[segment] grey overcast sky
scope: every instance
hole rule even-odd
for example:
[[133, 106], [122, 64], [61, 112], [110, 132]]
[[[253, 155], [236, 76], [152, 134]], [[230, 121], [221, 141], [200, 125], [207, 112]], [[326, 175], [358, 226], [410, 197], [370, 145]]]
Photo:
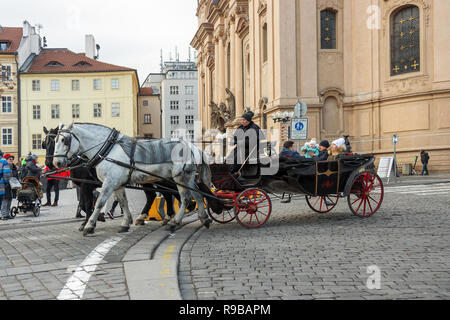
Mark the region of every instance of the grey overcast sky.
[[197, 29], [198, 24], [196, 14], [197, 0], [38, 0], [16, 0], [12, 1], [2, 1], [2, 14], [0, 18], [0, 25], [7, 27], [21, 27], [24, 20], [28, 20], [33, 25], [42, 24], [41, 35], [46, 37], [49, 48], [67, 48], [75, 52], [85, 52], [85, 34], [93, 34], [96, 41], [101, 47], [99, 60], [105, 62], [137, 69], [141, 84], [150, 72], [160, 72], [160, 49], [163, 50], [164, 61], [169, 59], [169, 52], [175, 59], [175, 47], [178, 47], [180, 60], [188, 60], [188, 49]]

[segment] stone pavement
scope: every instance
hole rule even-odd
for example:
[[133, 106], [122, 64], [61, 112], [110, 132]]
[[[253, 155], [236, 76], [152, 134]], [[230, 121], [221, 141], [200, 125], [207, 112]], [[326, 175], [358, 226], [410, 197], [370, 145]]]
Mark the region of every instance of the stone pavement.
[[[382, 208], [374, 216], [364, 219], [352, 216], [344, 198], [331, 213], [321, 215], [311, 211], [304, 200], [298, 199], [289, 204], [282, 204], [274, 196], [272, 216], [264, 227], [254, 230], [243, 229], [236, 221], [226, 225], [213, 224], [209, 230], [201, 227], [193, 215], [185, 220], [188, 224], [171, 236], [161, 228], [159, 222], [150, 222], [145, 226], [132, 228], [105, 256], [83, 284], [81, 299], [200, 299], [448, 299], [450, 295], [450, 249], [450, 221], [447, 214], [450, 202], [450, 174], [438, 177], [401, 177], [401, 184], [388, 184]], [[75, 189], [61, 192], [60, 207], [45, 209], [39, 218], [20, 215], [14, 220], [0, 222], [0, 299], [56, 299], [82, 261], [102, 242], [117, 236], [120, 219], [98, 222], [95, 235], [83, 238], [77, 230], [80, 220], [75, 220]], [[141, 209], [145, 200], [140, 191], [127, 192], [134, 218]], [[380, 289], [367, 289], [368, 278], [377, 274], [367, 273], [373, 265], [380, 271]], [[176, 295], [163, 295], [164, 288], [175, 290]]]

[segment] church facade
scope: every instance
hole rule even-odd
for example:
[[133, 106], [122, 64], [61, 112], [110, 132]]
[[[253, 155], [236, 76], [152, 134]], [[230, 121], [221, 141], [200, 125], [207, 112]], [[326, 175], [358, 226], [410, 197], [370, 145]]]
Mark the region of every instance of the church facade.
[[274, 121], [273, 114], [292, 110], [298, 100], [308, 104], [309, 138], [332, 140], [349, 134], [354, 153], [374, 153], [378, 158], [393, 154], [392, 135], [399, 134], [398, 163], [412, 163], [422, 148], [430, 154], [429, 172], [450, 172], [450, 39], [450, 34], [444, 30], [450, 11], [450, 1], [431, 0], [199, 0], [197, 11], [199, 27], [191, 43], [198, 50], [199, 90], [199, 111], [203, 129], [218, 128], [235, 128], [245, 110], [250, 109], [255, 113], [254, 121], [267, 131], [268, 138], [278, 140], [278, 147], [289, 138], [290, 122]]

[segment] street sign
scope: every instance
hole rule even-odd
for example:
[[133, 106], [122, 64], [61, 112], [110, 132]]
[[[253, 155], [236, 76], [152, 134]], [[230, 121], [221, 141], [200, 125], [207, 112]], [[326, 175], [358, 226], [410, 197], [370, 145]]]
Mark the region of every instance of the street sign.
[[291, 121], [291, 135], [290, 139], [295, 140], [307, 140], [308, 138], [308, 118], [292, 118]]
[[381, 157], [380, 160], [378, 167], [378, 171], [377, 173], [380, 178], [389, 178], [393, 168], [394, 158], [392, 157]]
[[399, 138], [397, 134], [394, 134], [392, 137], [392, 141], [394, 145], [398, 144]]
[[306, 114], [308, 109], [306, 104], [300, 101], [294, 106], [294, 118], [303, 118]]

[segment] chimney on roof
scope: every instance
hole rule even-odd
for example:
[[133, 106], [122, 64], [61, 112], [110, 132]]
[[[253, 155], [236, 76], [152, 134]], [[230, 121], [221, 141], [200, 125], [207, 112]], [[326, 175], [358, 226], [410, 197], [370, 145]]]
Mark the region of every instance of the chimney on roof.
[[85, 38], [85, 56], [91, 59], [95, 59], [96, 53], [96, 48], [95, 39], [93, 35], [86, 35]]

